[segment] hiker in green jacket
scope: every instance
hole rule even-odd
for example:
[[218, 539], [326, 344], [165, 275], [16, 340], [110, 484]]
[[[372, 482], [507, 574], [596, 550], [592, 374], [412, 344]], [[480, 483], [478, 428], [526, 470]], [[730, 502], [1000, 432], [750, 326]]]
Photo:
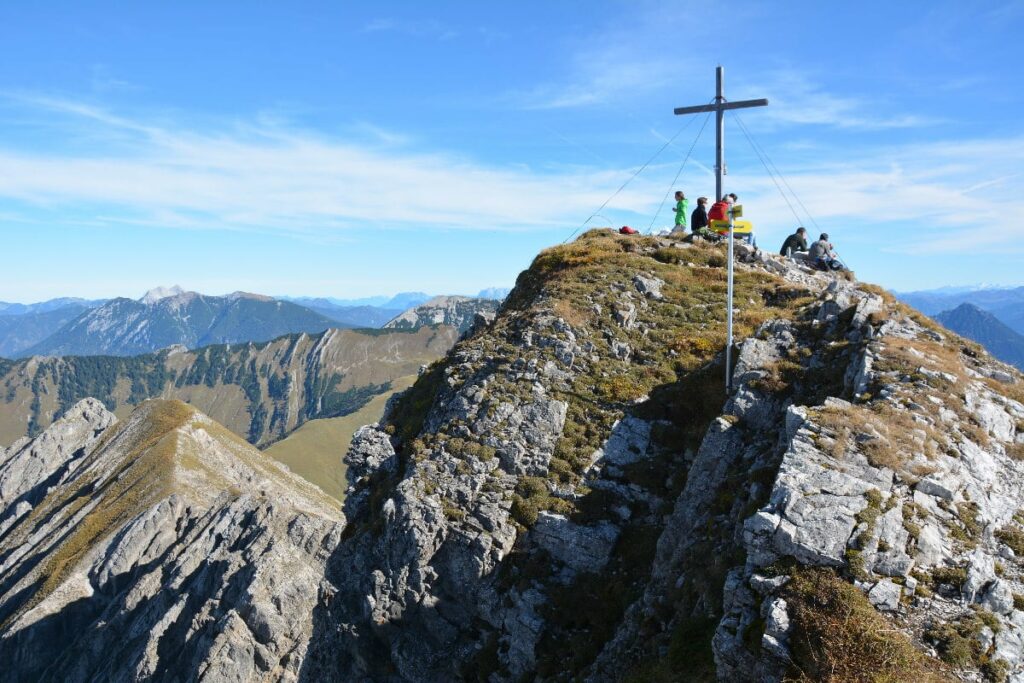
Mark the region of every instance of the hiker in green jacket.
[[673, 232], [678, 233], [685, 233], [687, 229], [688, 206], [689, 202], [682, 191], [675, 191], [676, 207], [672, 210], [676, 213], [675, 220], [675, 226]]

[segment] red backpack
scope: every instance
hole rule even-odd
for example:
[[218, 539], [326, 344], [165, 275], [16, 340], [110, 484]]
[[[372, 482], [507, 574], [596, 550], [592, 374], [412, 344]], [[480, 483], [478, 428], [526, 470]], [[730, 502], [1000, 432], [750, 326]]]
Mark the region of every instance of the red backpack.
[[728, 210], [729, 204], [723, 201], [719, 201], [713, 204], [708, 214], [709, 221], [718, 220], [728, 220]]
[[622, 226], [619, 231], [620, 234], [629, 235], [638, 234], [638, 231], [628, 226]]

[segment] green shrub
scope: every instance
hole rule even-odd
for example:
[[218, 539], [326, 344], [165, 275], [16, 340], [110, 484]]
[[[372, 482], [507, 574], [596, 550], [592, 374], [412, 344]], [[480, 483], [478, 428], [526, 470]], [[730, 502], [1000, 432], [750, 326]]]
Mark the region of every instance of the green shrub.
[[963, 567], [936, 567], [931, 572], [931, 577], [934, 583], [950, 585], [960, 590], [967, 579], [967, 570]]

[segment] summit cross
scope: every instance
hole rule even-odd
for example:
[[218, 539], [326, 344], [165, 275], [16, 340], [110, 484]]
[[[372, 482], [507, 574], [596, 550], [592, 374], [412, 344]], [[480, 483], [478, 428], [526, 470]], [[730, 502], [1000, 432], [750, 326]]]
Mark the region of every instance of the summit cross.
[[[676, 115], [710, 112], [716, 112], [716, 187], [715, 200], [719, 201], [724, 197], [723, 178], [726, 172], [724, 154], [724, 111], [745, 108], [768, 106], [768, 99], [761, 99], [727, 102], [724, 96], [724, 69], [720, 64], [716, 69], [716, 96], [713, 104], [677, 108], [673, 109]], [[732, 390], [733, 303], [734, 299], [734, 220], [737, 210], [730, 210], [729, 221], [727, 268], [727, 298], [726, 302], [727, 336], [725, 351], [725, 384], [727, 392]]]
[[675, 108], [673, 114], [682, 115], [697, 113], [716, 112], [716, 162], [715, 166], [716, 178], [716, 193], [714, 198], [717, 202], [724, 196], [723, 183], [723, 177], [726, 171], [724, 155], [724, 112], [728, 110], [765, 106], [769, 105], [767, 99], [761, 99], [727, 102], [724, 96], [724, 69], [721, 65], [716, 70], [716, 96], [713, 104]]

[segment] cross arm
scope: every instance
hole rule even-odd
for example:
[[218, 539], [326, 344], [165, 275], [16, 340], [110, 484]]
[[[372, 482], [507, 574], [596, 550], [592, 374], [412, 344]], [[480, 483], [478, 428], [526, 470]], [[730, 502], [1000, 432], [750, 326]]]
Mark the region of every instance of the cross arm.
[[745, 108], [764, 106], [768, 105], [768, 99], [755, 99], [742, 101], [718, 103], [698, 106], [674, 108], [674, 114], [678, 115], [707, 112], [721, 111]]

